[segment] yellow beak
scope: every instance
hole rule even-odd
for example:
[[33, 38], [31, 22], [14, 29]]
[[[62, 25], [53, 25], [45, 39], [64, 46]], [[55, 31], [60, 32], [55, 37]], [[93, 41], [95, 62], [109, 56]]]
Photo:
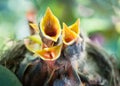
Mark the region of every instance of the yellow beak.
[[57, 59], [57, 57], [58, 59], [61, 53], [62, 45], [63, 44], [56, 46], [48, 48], [45, 48], [41, 50], [36, 51], [35, 54], [39, 56], [40, 58], [44, 60], [48, 60], [52, 61]]
[[78, 35], [80, 34], [80, 19], [78, 19], [75, 23], [68, 27], [72, 30], [73, 31]]
[[28, 24], [31, 26], [36, 33], [39, 33], [39, 29], [37, 25], [33, 23]]
[[56, 16], [54, 16], [51, 10], [49, 9], [51, 8], [47, 8], [47, 10], [44, 16], [41, 21], [40, 25], [40, 29], [44, 37], [46, 37], [46, 38], [51, 40], [55, 42], [56, 42], [61, 33], [61, 29], [59, 21]]
[[62, 35], [62, 39], [64, 44], [69, 45], [73, 43], [74, 43], [78, 36], [75, 32], [70, 29], [69, 28], [64, 22], [63, 24], [63, 28]]
[[28, 38], [24, 39], [24, 43], [27, 49], [32, 52], [35, 53], [36, 50], [40, 50], [42, 48], [41, 44], [42, 46], [42, 42], [41, 39], [39, 35], [33, 35]]

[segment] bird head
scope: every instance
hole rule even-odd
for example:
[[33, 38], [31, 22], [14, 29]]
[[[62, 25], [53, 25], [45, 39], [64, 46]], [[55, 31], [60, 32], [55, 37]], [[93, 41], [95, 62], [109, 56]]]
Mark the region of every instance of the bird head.
[[77, 57], [80, 56], [81, 46], [82, 46], [81, 41], [82, 41], [79, 35], [80, 34], [80, 30], [79, 26], [80, 24], [80, 20], [78, 19], [75, 23], [68, 27], [64, 22], [63, 24], [62, 39], [65, 46], [66, 44], [66, 47], [64, 49], [64, 53], [67, 58], [70, 57], [71, 58], [76, 55]]
[[40, 25], [40, 30], [44, 38], [45, 37], [47, 39], [52, 41], [57, 42], [58, 39], [61, 33], [61, 29], [59, 21], [55, 15], [54, 17], [54, 15], [50, 9], [51, 8], [47, 8], [46, 12], [44, 16], [41, 20]]

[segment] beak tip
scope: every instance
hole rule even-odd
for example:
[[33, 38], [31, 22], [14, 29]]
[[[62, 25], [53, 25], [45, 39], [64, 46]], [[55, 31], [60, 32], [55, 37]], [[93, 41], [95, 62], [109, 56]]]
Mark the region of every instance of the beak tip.
[[43, 34], [43, 36], [47, 38], [48, 39], [53, 40], [51, 41], [57, 42], [58, 37], [59, 38], [61, 31], [61, 29], [59, 21], [55, 15], [54, 17], [54, 15], [50, 9], [49, 7], [48, 7], [44, 16], [41, 21], [40, 25], [40, 29]]

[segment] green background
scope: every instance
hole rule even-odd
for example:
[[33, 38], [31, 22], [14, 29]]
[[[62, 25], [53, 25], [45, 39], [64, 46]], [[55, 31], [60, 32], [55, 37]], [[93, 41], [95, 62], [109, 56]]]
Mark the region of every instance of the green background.
[[38, 24], [40, 21], [40, 20], [44, 13], [47, 7], [50, 7], [53, 13], [57, 16], [60, 21], [61, 26], [62, 28], [62, 23], [64, 22], [68, 25], [70, 25], [76, 21], [78, 17], [79, 19], [80, 17], [81, 23], [80, 28], [81, 26], [81, 31], [86, 34], [95, 42], [99, 45], [106, 49], [107, 52], [112, 56], [113, 56], [119, 60], [120, 58], [120, 0], [0, 0], [0, 49], [3, 50], [3, 48], [2, 47], [8, 43], [10, 39], [15, 40], [21, 40], [25, 37], [29, 36], [28, 25], [26, 17], [26, 13], [31, 10], [35, 10], [36, 14], [37, 14], [36, 21]]

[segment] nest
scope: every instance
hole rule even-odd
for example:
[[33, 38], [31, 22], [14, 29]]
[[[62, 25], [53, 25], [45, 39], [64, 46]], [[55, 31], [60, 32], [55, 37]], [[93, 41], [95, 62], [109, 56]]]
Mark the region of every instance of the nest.
[[79, 19], [73, 24], [69, 26], [67, 26], [64, 22], [63, 25], [63, 29], [61, 29], [59, 21], [53, 14], [49, 7], [44, 16], [38, 25], [34, 24], [34, 22], [30, 23], [30, 24], [33, 28], [35, 31], [31, 36], [27, 38], [23, 41], [19, 41], [17, 42], [11, 47], [4, 52], [1, 56], [2, 60], [1, 59], [0, 64], [12, 71], [17, 77], [21, 82], [22, 86], [120, 86], [120, 82], [119, 72], [116, 66], [117, 65], [115, 60], [102, 49], [94, 44], [90, 43], [92, 42], [84, 39], [85, 39], [80, 32], [80, 19]]
[[[1, 59], [0, 64], [4, 66], [10, 70], [16, 75], [23, 85], [24, 86], [57, 86], [57, 84], [58, 82], [59, 86], [62, 86], [59, 84], [64, 84], [63, 80], [66, 80], [66, 82], [69, 82], [69, 80], [67, 80], [66, 76], [69, 76], [70, 78], [69, 74], [73, 74], [74, 76], [75, 71], [71, 71], [73, 70], [71, 65], [68, 60], [63, 58], [59, 58], [56, 62], [56, 63], [59, 67], [58, 69], [56, 68], [53, 73], [53, 70], [47, 67], [47, 63], [46, 63], [41, 59], [37, 57], [34, 57], [25, 47], [22, 41], [20, 43], [20, 41], [18, 42], [7, 50], [1, 55], [2, 61]], [[83, 85], [94, 86], [120, 86], [119, 80], [120, 80], [118, 69], [116, 68], [116, 64], [111, 61], [115, 59], [109, 55], [102, 49], [89, 42], [85, 42], [85, 44], [86, 46], [84, 51], [81, 56], [81, 59], [79, 59], [79, 65], [77, 74], [80, 78], [80, 82], [74, 77], [75, 80], [77, 80], [73, 83], [77, 83], [77, 81]], [[72, 75], [71, 77], [73, 77]], [[61, 85], [63, 86], [65, 85]], [[78, 86], [77, 84], [76, 86]]]

